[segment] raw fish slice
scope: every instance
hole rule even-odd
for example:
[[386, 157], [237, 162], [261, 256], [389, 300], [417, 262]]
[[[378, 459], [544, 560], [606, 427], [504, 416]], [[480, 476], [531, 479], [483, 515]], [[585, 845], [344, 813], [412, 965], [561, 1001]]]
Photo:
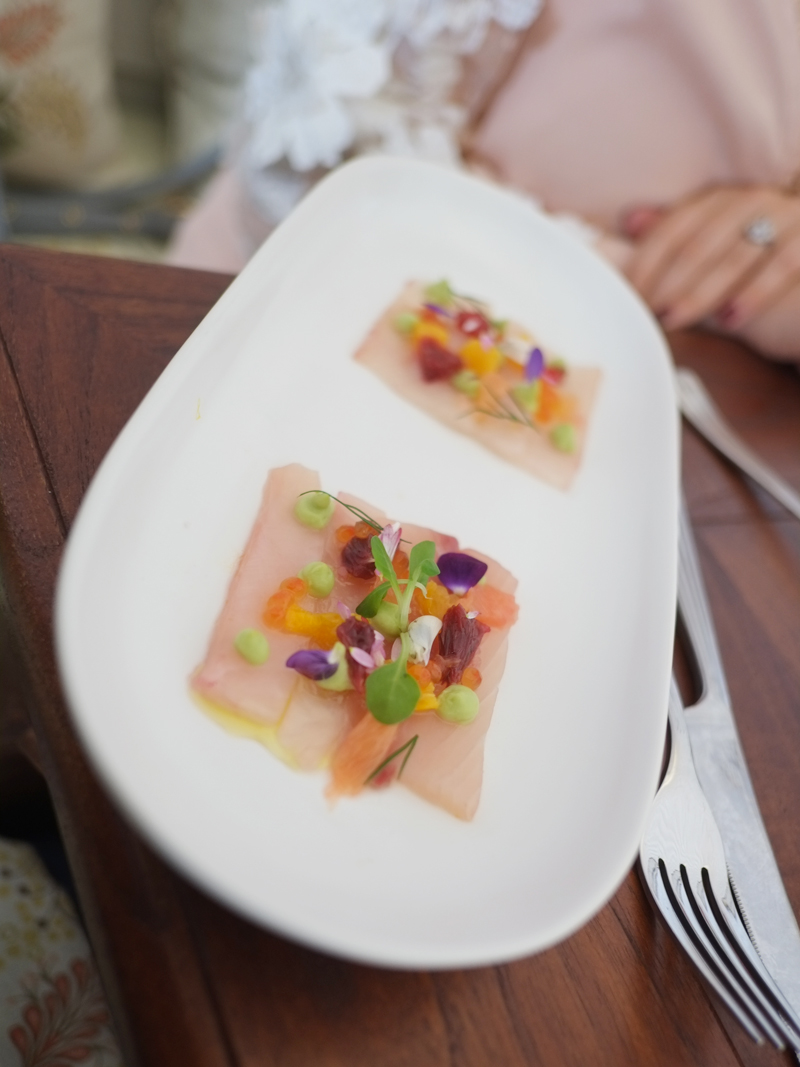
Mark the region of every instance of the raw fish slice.
[[[482, 787], [485, 737], [491, 722], [500, 681], [504, 673], [510, 624], [504, 627], [492, 629], [483, 639], [473, 662], [481, 672], [482, 682], [476, 691], [480, 701], [479, 714], [471, 724], [456, 725], [445, 722], [433, 712], [413, 715], [400, 725], [395, 743], [398, 748], [417, 733], [418, 740], [401, 778], [401, 783], [424, 799], [441, 807], [462, 820], [471, 820], [477, 809]], [[507, 593], [513, 593], [517, 585], [516, 579], [498, 563], [481, 553], [470, 549], [468, 553], [488, 563], [487, 583]], [[462, 602], [468, 610], [467, 597]]]
[[366, 780], [388, 754], [398, 730], [397, 725], [385, 725], [377, 721], [367, 710], [363, 715], [334, 754], [331, 767], [332, 778], [326, 793], [332, 800], [343, 795], [357, 795], [361, 790]]
[[473, 402], [445, 381], [425, 382], [421, 376], [415, 354], [407, 342], [392, 325], [400, 313], [420, 305], [422, 290], [418, 283], [409, 283], [398, 300], [382, 314], [355, 354], [355, 359], [364, 364], [396, 392], [452, 429], [473, 438], [505, 459], [558, 488], [568, 489], [579, 467], [585, 442], [586, 426], [600, 384], [601, 370], [589, 367], [570, 367], [567, 377], [568, 391], [576, 397], [578, 413], [576, 418], [577, 448], [573, 453], [560, 452], [550, 443], [546, 434], [512, 422], [472, 412]]
[[[284, 713], [298, 679], [296, 672], [285, 669], [285, 661], [292, 653], [307, 645], [307, 639], [265, 628], [261, 617], [266, 602], [286, 577], [297, 574], [307, 562], [321, 559], [325, 531], [313, 530], [299, 523], [292, 513], [299, 493], [320, 488], [319, 475], [297, 464], [271, 470], [264, 490], [261, 505], [247, 545], [229, 587], [225, 603], [213, 631], [206, 657], [191, 681], [196, 693], [213, 704], [266, 724], [275, 724]], [[271, 649], [269, 659], [263, 665], [252, 665], [243, 660], [233, 645], [237, 634], [246, 627], [260, 630], [267, 638]]]
[[[417, 733], [420, 737], [400, 781], [424, 798], [467, 820], [473, 816], [480, 796], [484, 738], [490, 722], [505, 661], [508, 626], [494, 628], [484, 637], [474, 662], [482, 674], [479, 715], [469, 726], [453, 726], [430, 714], [415, 715], [397, 727], [384, 727], [367, 712], [362, 698], [353, 692], [339, 694], [321, 690], [284, 665], [290, 653], [309, 646], [306, 638], [267, 629], [260, 618], [267, 600], [286, 577], [297, 574], [309, 561], [322, 560], [333, 566], [337, 581], [329, 598], [315, 603], [315, 611], [336, 610], [341, 602], [352, 610], [376, 583], [351, 578], [341, 566], [341, 547], [334, 534], [338, 526], [355, 524], [354, 515], [338, 503], [325, 531], [312, 530], [298, 522], [292, 513], [299, 493], [319, 488], [318, 476], [297, 464], [270, 471], [257, 519], [216, 624], [205, 660], [192, 680], [194, 691], [215, 706], [274, 728], [270, 735], [260, 737], [282, 758], [299, 769], [312, 770], [331, 762], [332, 780], [328, 795], [355, 794], [390, 751]], [[233, 646], [237, 633], [251, 627], [265, 633], [273, 650], [267, 663], [257, 667], [243, 661]], [[405, 525], [402, 532], [410, 544], [433, 539], [437, 553], [459, 550], [456, 539], [416, 525]], [[499, 564], [479, 552], [470, 553], [488, 563], [487, 583], [512, 594], [517, 581]], [[380, 524], [386, 524], [386, 516], [357, 498], [341, 494], [339, 498], [362, 509]], [[469, 593], [461, 602], [469, 610]]]
[[333, 752], [341, 743], [364, 712], [363, 701], [352, 692], [343, 693], [327, 692], [308, 680], [299, 678], [288, 707], [278, 727], [277, 740], [280, 748], [299, 770], [315, 770], [323, 766]]
[[[336, 694], [326, 692], [303, 680], [295, 690], [278, 727], [277, 737], [282, 749], [300, 769], [309, 770], [321, 767], [341, 744], [364, 713], [365, 707], [362, 699], [354, 693]], [[373, 586], [374, 582], [352, 578], [341, 565], [341, 546], [336, 540], [336, 529], [342, 525], [354, 525], [358, 520], [341, 503], [336, 503], [332, 517], [322, 534], [320, 549], [316, 557], [332, 566], [336, 579], [331, 595], [315, 605], [319, 611], [339, 611], [342, 603], [353, 611]], [[339, 499], [363, 508], [376, 521], [385, 524], [385, 517], [354, 497], [339, 493]]]

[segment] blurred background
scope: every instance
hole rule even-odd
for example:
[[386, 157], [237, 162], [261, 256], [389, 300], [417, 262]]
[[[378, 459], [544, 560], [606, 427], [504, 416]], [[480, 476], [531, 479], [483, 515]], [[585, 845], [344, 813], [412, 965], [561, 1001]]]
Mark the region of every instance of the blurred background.
[[158, 261], [177, 218], [186, 212], [218, 159], [229, 120], [236, 110], [241, 81], [248, 62], [248, 24], [256, 0], [0, 0], [0, 173], [2, 177], [0, 239], [62, 249]]

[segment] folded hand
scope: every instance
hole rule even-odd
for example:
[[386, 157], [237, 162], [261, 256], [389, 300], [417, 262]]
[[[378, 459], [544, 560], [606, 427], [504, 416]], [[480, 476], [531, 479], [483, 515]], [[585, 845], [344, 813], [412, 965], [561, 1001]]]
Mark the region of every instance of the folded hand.
[[788, 329], [793, 337], [777, 337], [774, 354], [788, 355], [787, 346], [800, 353], [800, 198], [771, 187], [717, 186], [666, 209], [638, 208], [627, 215], [624, 228], [636, 243], [625, 272], [668, 330], [711, 320], [718, 328], [744, 336], [762, 333], [765, 321], [770, 338], [774, 332], [767, 321], [770, 309], [777, 311], [781, 335]]

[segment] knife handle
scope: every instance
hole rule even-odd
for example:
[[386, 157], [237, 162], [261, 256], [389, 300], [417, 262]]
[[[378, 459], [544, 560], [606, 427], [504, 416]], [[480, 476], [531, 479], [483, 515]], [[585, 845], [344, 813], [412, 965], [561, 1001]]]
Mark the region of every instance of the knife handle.
[[702, 695], [716, 697], [729, 703], [729, 695], [720, 653], [701, 574], [696, 545], [684, 496], [681, 494], [679, 519], [678, 602], [680, 615], [688, 634], [702, 682]]

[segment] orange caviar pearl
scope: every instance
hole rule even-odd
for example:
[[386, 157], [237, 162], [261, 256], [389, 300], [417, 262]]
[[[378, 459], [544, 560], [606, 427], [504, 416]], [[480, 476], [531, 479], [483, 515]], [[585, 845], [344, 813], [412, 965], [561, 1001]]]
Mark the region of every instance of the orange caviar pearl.
[[403, 550], [397, 549], [392, 561], [397, 578], [409, 578], [409, 557]]
[[296, 599], [302, 598], [307, 593], [307, 584], [304, 579], [294, 576], [285, 579], [281, 582], [279, 588], [285, 590], [291, 591]]
[[428, 673], [431, 680], [434, 684], [438, 684], [441, 680], [443, 672], [441, 663], [438, 657], [432, 657], [429, 661], [427, 668]]
[[480, 672], [475, 666], [469, 666], [462, 672], [461, 684], [473, 690], [477, 689], [480, 685], [482, 681], [482, 677]]
[[421, 664], [407, 664], [407, 673], [412, 676], [417, 682], [421, 689], [430, 684], [432, 680], [431, 675], [427, 668]]
[[355, 527], [351, 525], [343, 525], [338, 527], [335, 533], [336, 541], [340, 544], [345, 544], [355, 535]]
[[283, 624], [288, 608], [293, 605], [295, 598], [290, 590], [284, 589], [274, 594], [268, 599], [262, 615], [262, 619], [266, 626], [273, 628], [280, 628]]
[[360, 521], [356, 523], [354, 530], [354, 536], [360, 539], [367, 539], [377, 535], [377, 531], [367, 523]]

